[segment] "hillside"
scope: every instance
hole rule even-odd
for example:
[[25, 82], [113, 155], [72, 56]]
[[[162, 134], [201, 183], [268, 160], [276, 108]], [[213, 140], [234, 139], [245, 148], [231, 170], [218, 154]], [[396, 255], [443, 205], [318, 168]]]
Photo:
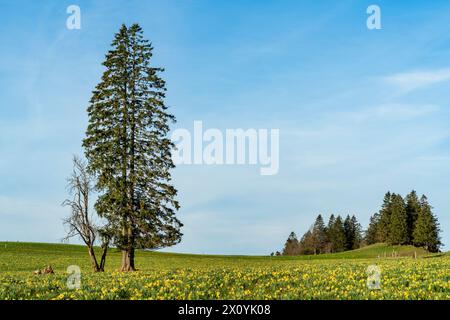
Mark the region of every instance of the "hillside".
[[[340, 253], [319, 255], [286, 257], [248, 256], [202, 255], [141, 251], [137, 251], [137, 267], [144, 269], [163, 269], [181, 267], [215, 266], [221, 266], [229, 264], [239, 264], [244, 266], [251, 263], [252, 265], [267, 264], [275, 260], [281, 263], [294, 260], [323, 260], [346, 259], [371, 259], [389, 257], [394, 250], [401, 257], [412, 257], [416, 251], [418, 256], [428, 255], [428, 251], [410, 246], [388, 246], [384, 244], [376, 244], [359, 249]], [[90, 268], [88, 255], [85, 247], [80, 245], [14, 242], [0, 242], [0, 271], [28, 271], [38, 269], [50, 264], [56, 270], [64, 270], [69, 265], [79, 265], [82, 269], [89, 270]], [[110, 249], [107, 261], [107, 270], [114, 270], [120, 264], [121, 254], [117, 249]]]
[[[450, 261], [448, 254], [430, 255], [422, 252], [424, 258], [414, 259], [410, 258], [414, 248], [408, 247], [391, 247], [381, 244], [349, 252], [326, 255], [291, 257], [196, 255], [138, 251], [136, 258], [138, 272], [127, 273], [117, 272], [120, 265], [121, 253], [116, 250], [111, 250], [104, 273], [92, 273], [85, 247], [73, 245], [32, 243], [0, 242], [0, 299], [191, 299], [346, 299], [450, 299], [448, 276]], [[367, 290], [367, 269], [375, 264], [382, 272], [382, 290]], [[78, 291], [69, 286], [77, 276], [66, 272], [70, 265], [80, 266], [81, 271]], [[33, 271], [51, 264], [56, 274], [40, 276], [34, 275]], [[376, 258], [394, 250], [409, 257], [395, 258]]]
[[397, 245], [391, 246], [386, 244], [380, 243], [354, 250], [337, 253], [316, 255], [302, 256], [299, 258], [306, 259], [361, 259], [384, 258], [391, 258], [394, 254], [396, 258], [397, 257], [414, 257], [415, 253], [419, 257], [431, 254], [423, 248], [418, 248], [410, 245], [404, 246]]

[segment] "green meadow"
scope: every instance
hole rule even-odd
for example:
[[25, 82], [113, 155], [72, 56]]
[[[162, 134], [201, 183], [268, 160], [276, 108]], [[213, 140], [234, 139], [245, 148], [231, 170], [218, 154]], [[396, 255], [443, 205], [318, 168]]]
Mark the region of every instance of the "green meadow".
[[[0, 242], [0, 299], [279, 299], [450, 299], [450, 257], [448, 253], [430, 254], [424, 250], [409, 246], [390, 246], [379, 244], [344, 253], [290, 257], [201, 255], [138, 251], [136, 257], [137, 272], [119, 272], [121, 253], [113, 249], [109, 252], [105, 273], [95, 273], [91, 270], [86, 248], [78, 245], [10, 242]], [[51, 265], [55, 274], [35, 275], [34, 271]], [[80, 274], [67, 272], [69, 266], [78, 266]], [[73, 287], [77, 279], [80, 286]], [[374, 266], [378, 272], [373, 274]]]

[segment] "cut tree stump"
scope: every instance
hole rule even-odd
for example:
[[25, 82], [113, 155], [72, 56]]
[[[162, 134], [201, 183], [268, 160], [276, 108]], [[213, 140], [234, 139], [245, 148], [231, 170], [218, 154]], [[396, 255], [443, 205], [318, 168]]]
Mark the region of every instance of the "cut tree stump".
[[49, 265], [43, 269], [39, 269], [34, 271], [35, 276], [36, 275], [53, 274], [54, 274], [54, 272], [51, 266], [52, 265]]

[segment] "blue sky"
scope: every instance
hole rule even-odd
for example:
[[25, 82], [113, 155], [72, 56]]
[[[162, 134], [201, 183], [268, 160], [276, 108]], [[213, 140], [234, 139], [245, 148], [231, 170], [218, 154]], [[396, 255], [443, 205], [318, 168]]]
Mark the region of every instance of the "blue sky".
[[[290, 231], [294, 230], [299, 236], [307, 230], [317, 214], [356, 214], [365, 227], [371, 214], [378, 210], [385, 192], [390, 190], [404, 195], [412, 189], [428, 195], [443, 228], [442, 239], [448, 250], [450, 242], [450, 5], [447, 1], [236, 1], [0, 1], [0, 182], [0, 240], [57, 242], [65, 235], [61, 220], [69, 213], [59, 205], [66, 198], [65, 177], [70, 173], [72, 153], [82, 154], [81, 143], [87, 123], [86, 109], [91, 92], [103, 73], [101, 63], [115, 33], [122, 23], [139, 22], [154, 46], [154, 64], [165, 67], [168, 92], [167, 102], [179, 121], [174, 128], [192, 128], [194, 120], [202, 120], [205, 128], [280, 128], [280, 172], [273, 176], [261, 176], [255, 166], [179, 166], [173, 174], [182, 207], [178, 215], [185, 225], [183, 242], [167, 250], [181, 252], [241, 254], [266, 254], [281, 248]], [[372, 3], [381, 7], [382, 30], [368, 30], [366, 9]], [[71, 3], [81, 7], [81, 30], [68, 30], [66, 9]]]

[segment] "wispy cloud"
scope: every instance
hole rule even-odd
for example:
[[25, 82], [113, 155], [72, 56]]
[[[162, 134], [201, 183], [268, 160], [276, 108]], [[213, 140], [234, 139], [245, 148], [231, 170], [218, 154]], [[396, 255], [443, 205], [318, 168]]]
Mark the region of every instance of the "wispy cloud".
[[332, 168], [342, 170], [346, 167], [352, 172], [358, 167], [370, 168], [369, 172], [374, 170], [374, 166], [385, 168], [394, 165], [402, 167], [403, 159], [412, 159], [422, 155], [436, 146], [446, 142], [449, 136], [449, 131], [444, 124], [436, 120], [443, 116], [438, 105], [425, 105], [399, 104], [394, 103], [378, 105], [368, 108], [363, 108], [350, 111], [338, 111], [330, 113], [300, 129], [284, 130], [284, 135], [296, 141], [299, 151], [293, 156], [300, 167], [318, 168], [322, 171]]
[[373, 119], [383, 119], [387, 118], [391, 120], [405, 120], [432, 114], [440, 110], [440, 107], [437, 105], [415, 105], [409, 104], [391, 103], [389, 104], [385, 104], [370, 108], [348, 112], [344, 112], [349, 118], [349, 120], [360, 122]]
[[438, 69], [440, 70], [416, 71], [393, 74], [383, 78], [385, 82], [389, 84], [394, 86], [399, 89], [403, 92], [408, 92], [442, 82], [450, 80], [450, 69]]

